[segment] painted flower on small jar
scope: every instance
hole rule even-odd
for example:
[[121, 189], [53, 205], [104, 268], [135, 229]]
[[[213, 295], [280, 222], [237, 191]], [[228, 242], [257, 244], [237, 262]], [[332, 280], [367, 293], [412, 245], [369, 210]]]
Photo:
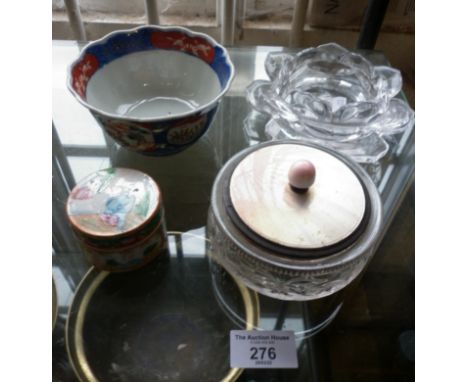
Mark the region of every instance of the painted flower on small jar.
[[85, 186], [81, 187], [78, 187], [73, 190], [71, 194], [71, 198], [78, 200], [85, 200], [90, 198], [93, 196], [93, 192], [92, 191], [89, 187]]
[[132, 210], [135, 200], [135, 198], [131, 195], [119, 195], [115, 197], [111, 197], [106, 201], [105, 210], [101, 215], [100, 213], [100, 219], [104, 222], [112, 226], [116, 226], [120, 229], [124, 228], [126, 216]]

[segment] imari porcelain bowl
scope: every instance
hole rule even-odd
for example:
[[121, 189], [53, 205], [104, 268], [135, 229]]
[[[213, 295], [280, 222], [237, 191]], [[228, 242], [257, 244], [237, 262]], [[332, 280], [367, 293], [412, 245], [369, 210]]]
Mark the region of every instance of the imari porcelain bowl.
[[131, 150], [144, 154], [156, 156], [170, 155], [180, 152], [195, 142], [210, 126], [222, 96], [227, 92], [234, 76], [234, 67], [225, 48], [207, 35], [193, 32], [185, 28], [176, 27], [144, 26], [133, 29], [113, 32], [98, 40], [87, 45], [69, 68], [68, 77], [68, 88], [82, 105], [87, 107], [105, 131], [121, 145]]

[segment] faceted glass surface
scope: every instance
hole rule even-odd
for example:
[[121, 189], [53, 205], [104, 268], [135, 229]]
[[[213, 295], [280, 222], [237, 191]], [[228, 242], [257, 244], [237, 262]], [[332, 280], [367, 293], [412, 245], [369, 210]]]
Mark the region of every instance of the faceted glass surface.
[[268, 54], [265, 63], [265, 68], [270, 80], [257, 80], [252, 82], [247, 89], [247, 99], [254, 109], [269, 116], [269, 120], [265, 127], [266, 136], [272, 139], [282, 139], [286, 138], [303, 139], [326, 145], [351, 157], [360, 163], [375, 163], [388, 152], [389, 146], [386, 140], [387, 136], [403, 132], [414, 125], [414, 113], [407, 103], [394, 97], [399, 94], [402, 86], [402, 79], [399, 71], [387, 66], [375, 66], [361, 55], [351, 52], [336, 44], [332, 43], [304, 50], [294, 55], [289, 53], [275, 52]]

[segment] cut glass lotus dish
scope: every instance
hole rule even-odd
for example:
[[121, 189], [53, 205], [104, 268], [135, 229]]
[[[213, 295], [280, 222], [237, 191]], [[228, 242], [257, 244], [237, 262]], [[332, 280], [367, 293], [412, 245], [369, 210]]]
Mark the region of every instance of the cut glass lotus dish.
[[303, 139], [322, 144], [341, 152], [362, 163], [376, 162], [386, 154], [389, 148], [384, 136], [400, 133], [414, 125], [414, 113], [407, 103], [394, 97], [400, 92], [402, 85], [402, 78], [399, 71], [387, 66], [375, 66], [361, 55], [351, 52], [336, 44], [330, 43], [313, 48], [305, 49], [297, 54], [279, 53], [270, 53], [265, 62], [265, 69], [271, 81], [261, 80], [254, 81], [247, 89], [247, 99], [254, 109], [271, 117], [265, 127], [266, 136], [272, 139]]

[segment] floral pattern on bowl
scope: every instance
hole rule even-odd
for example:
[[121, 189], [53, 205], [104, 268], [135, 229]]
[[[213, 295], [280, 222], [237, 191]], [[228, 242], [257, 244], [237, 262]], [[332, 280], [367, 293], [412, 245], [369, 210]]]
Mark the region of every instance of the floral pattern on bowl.
[[330, 43], [313, 48], [305, 49], [297, 54], [279, 53], [270, 53], [265, 62], [265, 69], [271, 81], [260, 80], [254, 81], [247, 89], [247, 99], [254, 109], [271, 117], [265, 127], [265, 134], [272, 139], [302, 139], [325, 145], [343, 153], [362, 163], [375, 163], [388, 152], [389, 146], [384, 137], [402, 132], [414, 125], [414, 111], [403, 101], [396, 97], [402, 88], [402, 79], [399, 70], [386, 66], [375, 66], [361, 55], [351, 52], [336, 44]]

